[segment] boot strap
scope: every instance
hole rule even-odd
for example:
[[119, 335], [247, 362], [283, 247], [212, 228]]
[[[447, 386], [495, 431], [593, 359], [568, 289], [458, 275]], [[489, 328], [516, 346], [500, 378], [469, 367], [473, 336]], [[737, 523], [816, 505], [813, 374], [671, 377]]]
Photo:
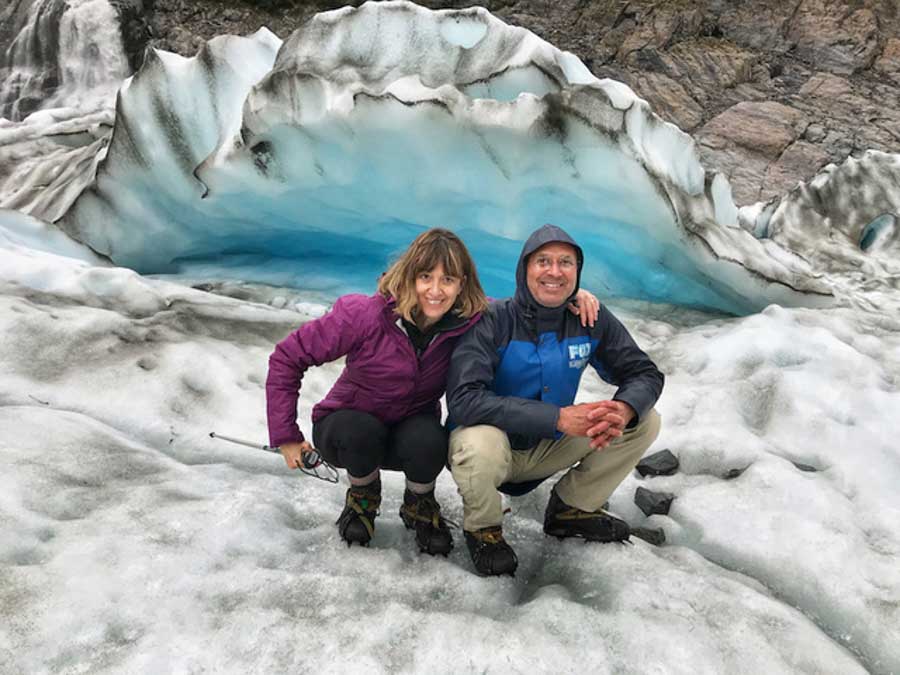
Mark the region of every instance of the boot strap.
[[609, 519], [609, 516], [601, 511], [599, 512], [590, 512], [572, 508], [568, 510], [557, 513], [552, 516], [554, 519], [563, 520], [580, 520], [603, 519]]
[[420, 522], [429, 523], [435, 528], [439, 528], [441, 518], [439, 509], [432, 511], [430, 517], [419, 514], [417, 508], [413, 508], [406, 504], [401, 506], [403, 513], [413, 520]]
[[459, 528], [459, 524], [441, 515], [439, 506], [432, 512], [430, 517], [419, 514], [417, 508], [414, 508], [407, 504], [402, 504], [401, 509], [403, 514], [416, 521], [430, 524], [436, 529], [440, 529], [441, 522], [450, 527]]
[[371, 510], [364, 509], [356, 497], [348, 492], [346, 504], [357, 514], [360, 521], [361, 521], [368, 532], [370, 537], [374, 537], [374, 526], [371, 514], [377, 515], [377, 509], [380, 504], [380, 498], [371, 499], [365, 496], [361, 499], [366, 500], [367, 505], [372, 504], [375, 508]]

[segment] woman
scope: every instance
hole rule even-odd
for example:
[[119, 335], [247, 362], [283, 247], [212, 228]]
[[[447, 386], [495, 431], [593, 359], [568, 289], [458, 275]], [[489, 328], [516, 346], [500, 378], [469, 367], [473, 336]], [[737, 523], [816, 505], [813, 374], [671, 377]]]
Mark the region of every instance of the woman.
[[[306, 323], [278, 344], [270, 358], [266, 389], [270, 444], [279, 447], [289, 467], [301, 467], [303, 454], [314, 449], [297, 427], [296, 414], [301, 377], [307, 368], [346, 356], [346, 367], [330, 391], [313, 409], [313, 441], [321, 456], [330, 463], [347, 470], [350, 483], [343, 510], [337, 522], [341, 538], [348, 543], [369, 544], [381, 499], [380, 468], [404, 471], [407, 485], [399, 515], [407, 528], [414, 529], [420, 551], [446, 555], [453, 547], [452, 537], [434, 495], [435, 480], [447, 461], [447, 430], [442, 426], [439, 400], [444, 393], [450, 358], [457, 339], [477, 321], [488, 304], [470, 255], [462, 241], [449, 230], [437, 228], [420, 234], [380, 280], [374, 296], [352, 295], [342, 296], [327, 315]], [[597, 311], [597, 299], [587, 292], [579, 297], [582, 322], [593, 321]]]

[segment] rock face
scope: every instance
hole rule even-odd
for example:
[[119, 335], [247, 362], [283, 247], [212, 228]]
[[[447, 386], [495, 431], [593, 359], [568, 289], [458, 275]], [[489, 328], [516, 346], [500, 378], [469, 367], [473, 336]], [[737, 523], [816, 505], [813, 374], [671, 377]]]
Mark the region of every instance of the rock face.
[[[708, 122], [699, 132], [696, 137], [700, 144], [701, 155], [706, 163], [716, 167], [730, 177], [737, 203], [750, 203], [780, 194], [794, 185], [784, 185], [795, 173], [792, 166], [811, 158], [814, 166], [801, 166], [801, 175], [809, 170], [814, 171], [821, 165], [815, 163], [828, 158], [821, 154], [796, 152], [793, 146], [809, 125], [807, 117], [797, 109], [772, 101], [748, 101], [734, 105]], [[785, 182], [784, 173], [789, 176]]]
[[110, 4], [114, 7], [119, 15], [121, 25], [123, 44], [129, 64], [134, 71], [140, 68], [143, 61], [144, 52], [152, 36], [151, 30], [148, 20], [153, 0], [109, 0]]
[[[716, 0], [611, 0], [542, 2], [538, 0], [486, 0], [482, 5], [504, 21], [525, 27], [562, 49], [575, 53], [599, 76], [622, 80], [649, 101], [658, 114], [696, 136], [704, 161], [730, 178], [737, 204], [747, 204], [780, 195], [827, 164], [872, 149], [895, 153], [900, 147], [900, 16], [896, 0], [755, 0], [739, 3]], [[340, 2], [301, 3], [284, 0], [224, 3], [213, 0], [157, 0], [148, 14], [153, 36], [150, 44], [187, 55], [195, 53], [204, 40], [221, 33], [249, 34], [264, 24], [283, 39], [315, 12], [340, 6]], [[430, 0], [420, 3], [432, 8], [463, 7], [469, 2]]]

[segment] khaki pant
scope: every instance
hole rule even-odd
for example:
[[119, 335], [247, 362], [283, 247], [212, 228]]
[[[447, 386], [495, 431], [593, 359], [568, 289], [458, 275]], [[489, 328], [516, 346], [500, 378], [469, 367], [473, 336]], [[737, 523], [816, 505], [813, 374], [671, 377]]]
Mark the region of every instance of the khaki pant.
[[451, 470], [464, 504], [464, 530], [471, 531], [502, 524], [502, 502], [497, 487], [506, 482], [516, 483], [549, 477], [559, 471], [570, 468], [556, 485], [557, 494], [567, 505], [586, 511], [594, 511], [600, 508], [636, 464], [658, 435], [661, 421], [655, 410], [651, 410], [637, 426], [627, 431], [604, 449], [594, 450], [589, 447], [590, 438], [565, 436], [559, 440], [544, 439], [532, 448], [522, 451], [512, 450], [506, 433], [498, 428], [486, 425], [456, 428], [450, 435], [449, 448]]

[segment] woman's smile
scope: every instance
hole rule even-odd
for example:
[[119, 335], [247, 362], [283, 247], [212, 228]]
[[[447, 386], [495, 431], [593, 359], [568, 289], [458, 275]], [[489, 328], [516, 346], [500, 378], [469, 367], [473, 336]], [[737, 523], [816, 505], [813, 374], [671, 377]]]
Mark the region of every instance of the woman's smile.
[[462, 289], [463, 280], [458, 277], [446, 274], [442, 264], [438, 263], [435, 267], [428, 271], [420, 272], [416, 278], [416, 291], [420, 321], [424, 327], [430, 326], [440, 320], [454, 305]]

